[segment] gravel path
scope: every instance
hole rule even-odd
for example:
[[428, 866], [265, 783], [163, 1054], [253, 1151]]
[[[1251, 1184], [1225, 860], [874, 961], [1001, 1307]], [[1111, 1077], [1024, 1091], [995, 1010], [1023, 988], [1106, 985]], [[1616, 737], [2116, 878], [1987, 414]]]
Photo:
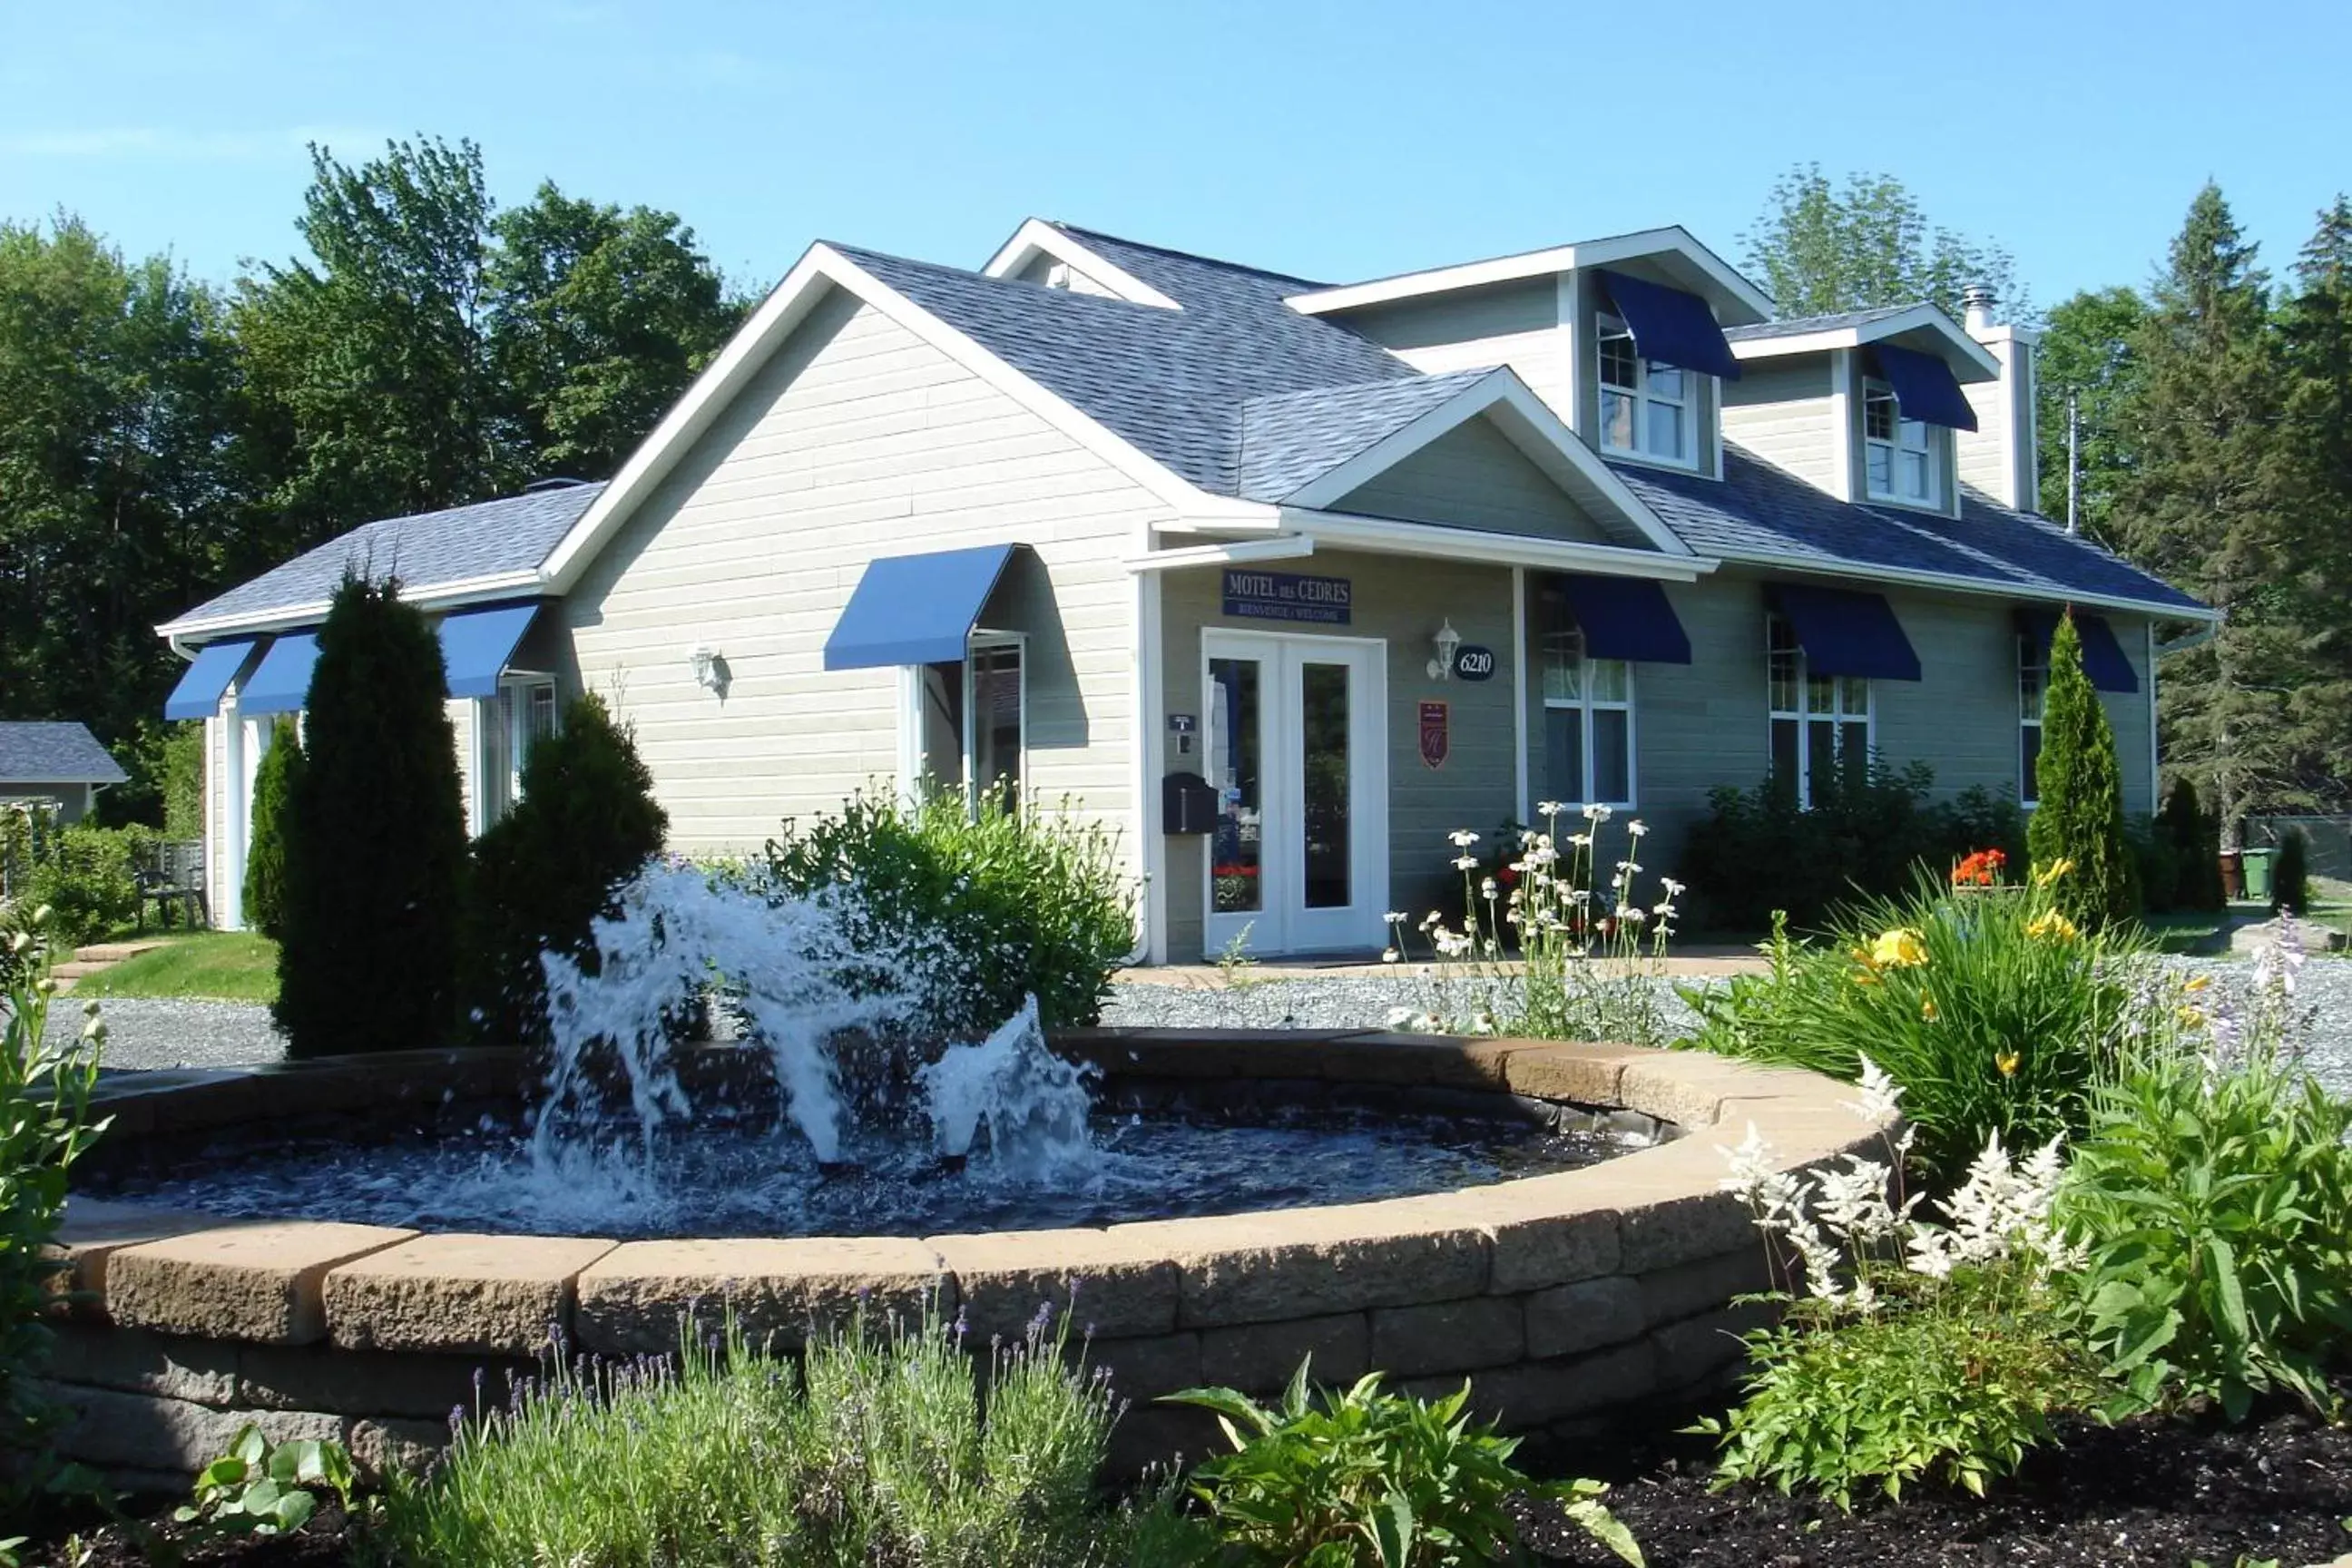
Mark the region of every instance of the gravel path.
[[[1104, 1016], [1106, 1025], [1163, 1027], [1385, 1027], [1392, 1008], [1427, 1005], [1424, 984], [1411, 973], [1368, 975], [1257, 975], [1236, 986], [1137, 982], [1118, 984]], [[222, 1066], [276, 1060], [283, 1046], [264, 1006], [231, 1002], [125, 999], [105, 1002], [110, 1032], [107, 1066], [118, 1069]], [[2352, 1095], [2352, 958], [2314, 958], [2298, 976], [2297, 1005], [2310, 1014], [2309, 1061], [2315, 1075], [2338, 1094]], [[2215, 975], [2214, 999], [2242, 997], [2252, 983], [2252, 964], [2242, 959], [2179, 961]], [[80, 1010], [70, 995], [59, 998], [50, 1021], [52, 1032], [71, 1032], [80, 1026]]]

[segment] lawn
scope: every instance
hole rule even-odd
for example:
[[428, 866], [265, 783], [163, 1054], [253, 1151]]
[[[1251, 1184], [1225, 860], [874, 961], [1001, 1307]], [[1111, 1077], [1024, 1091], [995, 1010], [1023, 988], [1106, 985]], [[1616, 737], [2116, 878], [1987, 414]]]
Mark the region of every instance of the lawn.
[[273, 1003], [277, 994], [277, 943], [249, 931], [197, 931], [163, 938], [164, 945], [87, 977], [77, 986], [77, 995], [134, 998], [207, 998], [257, 1003]]

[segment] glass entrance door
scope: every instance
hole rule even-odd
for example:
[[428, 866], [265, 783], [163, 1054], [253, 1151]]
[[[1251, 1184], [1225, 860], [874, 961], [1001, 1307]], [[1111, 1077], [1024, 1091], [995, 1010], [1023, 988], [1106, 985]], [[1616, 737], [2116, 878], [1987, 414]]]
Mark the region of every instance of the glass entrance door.
[[1205, 902], [1207, 947], [1217, 953], [1239, 939], [1255, 953], [1337, 952], [1381, 944], [1387, 879], [1384, 696], [1381, 645], [1345, 639], [1204, 632], [1205, 762], [1221, 805], [1210, 848]]

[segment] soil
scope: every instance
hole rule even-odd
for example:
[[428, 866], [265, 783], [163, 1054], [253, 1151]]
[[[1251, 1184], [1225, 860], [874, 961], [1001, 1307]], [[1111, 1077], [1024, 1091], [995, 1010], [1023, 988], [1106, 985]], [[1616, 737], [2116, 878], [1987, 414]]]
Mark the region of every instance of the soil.
[[[2084, 1422], [2061, 1425], [2062, 1447], [2032, 1454], [2020, 1474], [1979, 1500], [1954, 1490], [1908, 1489], [1900, 1501], [1858, 1500], [1851, 1517], [1829, 1503], [1746, 1488], [1711, 1494], [1704, 1449], [1661, 1456], [1614, 1485], [1606, 1503], [1633, 1532], [1653, 1568], [1921, 1568], [1930, 1565], [2066, 1565], [2070, 1568], [2182, 1568], [2276, 1561], [2286, 1568], [2331, 1563], [2352, 1550], [2352, 1432], [2288, 1412], [2236, 1429], [2142, 1418], [2108, 1429]], [[1618, 1563], [1547, 1503], [1529, 1503], [1521, 1510], [1528, 1544], [1548, 1561], [1599, 1568]]]
[[[2021, 1473], [1980, 1500], [1938, 1489], [1910, 1489], [1902, 1500], [1863, 1500], [1849, 1517], [1828, 1503], [1743, 1488], [1710, 1493], [1706, 1450], [1688, 1441], [1625, 1457], [1606, 1502], [1634, 1533], [1652, 1568], [2186, 1568], [2198, 1562], [2220, 1568], [2273, 1562], [2289, 1568], [2332, 1563], [2352, 1550], [2352, 1433], [2288, 1412], [2238, 1428], [2144, 1418], [2110, 1429], [2085, 1423], [2062, 1424], [2063, 1447], [2032, 1455]], [[348, 1522], [329, 1503], [299, 1536], [184, 1544], [184, 1568], [330, 1568], [346, 1562]], [[1584, 1568], [1621, 1568], [1549, 1504], [1528, 1502], [1518, 1508], [1527, 1543], [1544, 1563]], [[26, 1568], [145, 1568], [151, 1561], [116, 1527], [86, 1534], [87, 1556], [70, 1556], [58, 1537], [28, 1550]]]

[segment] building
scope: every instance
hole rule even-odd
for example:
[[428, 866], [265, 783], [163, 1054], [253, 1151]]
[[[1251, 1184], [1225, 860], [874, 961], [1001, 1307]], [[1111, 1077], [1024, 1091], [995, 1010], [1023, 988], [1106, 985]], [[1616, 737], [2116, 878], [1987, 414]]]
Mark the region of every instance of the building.
[[1753, 784], [1777, 763], [1800, 786], [1843, 743], [1933, 764], [1938, 787], [2032, 795], [2042, 663], [2056, 615], [2074, 607], [2121, 744], [2129, 809], [2154, 805], [2156, 653], [2167, 624], [2210, 621], [2205, 606], [2034, 514], [2032, 338], [1976, 307], [1962, 324], [1931, 305], [1797, 321], [1678, 226], [1339, 288], [1032, 220], [974, 271], [826, 244], [814, 246], [614, 479], [365, 526], [161, 627], [191, 664], [169, 711], [207, 720], [215, 909], [235, 915], [252, 773], [270, 714], [299, 708], [327, 594], [343, 570], [397, 562], [410, 596], [440, 618], [470, 816], [478, 830], [514, 797], [520, 760], [569, 691], [600, 689], [635, 731], [683, 851], [740, 851], [866, 784], [1011, 782], [1028, 802], [1113, 823], [1142, 885], [1148, 956], [1191, 961], [1242, 937], [1260, 953], [1375, 947], [1388, 909], [1425, 910], [1451, 885], [1449, 830], [1528, 820], [1538, 801], [1603, 802], [1647, 819], [1661, 869], [1717, 785]]
[[94, 808], [100, 790], [126, 781], [129, 776], [83, 723], [69, 721], [0, 722], [0, 802], [40, 802], [56, 805], [58, 821], [68, 824], [79, 821]]

